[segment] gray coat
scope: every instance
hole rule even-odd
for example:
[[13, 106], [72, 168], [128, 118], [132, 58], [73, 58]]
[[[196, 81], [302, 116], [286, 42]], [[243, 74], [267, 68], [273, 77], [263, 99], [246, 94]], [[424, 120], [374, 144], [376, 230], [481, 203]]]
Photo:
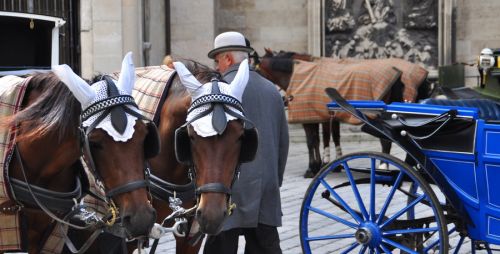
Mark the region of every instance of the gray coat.
[[[254, 161], [242, 164], [239, 178], [233, 185], [232, 199], [236, 207], [225, 223], [223, 229], [256, 227], [258, 223], [274, 226], [282, 226], [282, 217], [280, 193], [280, 187], [282, 183], [285, 166], [288, 154], [289, 142], [288, 126], [285, 114], [283, 102], [279, 93], [272, 83], [251, 69], [249, 76], [249, 80], [243, 95], [243, 106], [247, 117], [255, 124], [259, 135], [258, 150]], [[224, 79], [228, 82], [233, 80], [239, 65], [237, 64], [230, 67], [224, 75]]]

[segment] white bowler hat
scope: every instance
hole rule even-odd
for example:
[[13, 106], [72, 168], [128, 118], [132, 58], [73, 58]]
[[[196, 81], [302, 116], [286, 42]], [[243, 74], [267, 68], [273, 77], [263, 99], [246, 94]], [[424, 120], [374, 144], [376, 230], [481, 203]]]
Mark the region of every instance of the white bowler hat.
[[216, 54], [227, 51], [242, 51], [250, 53], [255, 50], [250, 47], [249, 43], [242, 34], [238, 32], [231, 31], [229, 32], [225, 32], [220, 34], [215, 38], [214, 43], [214, 48], [208, 53], [208, 57], [212, 59], [214, 58]]

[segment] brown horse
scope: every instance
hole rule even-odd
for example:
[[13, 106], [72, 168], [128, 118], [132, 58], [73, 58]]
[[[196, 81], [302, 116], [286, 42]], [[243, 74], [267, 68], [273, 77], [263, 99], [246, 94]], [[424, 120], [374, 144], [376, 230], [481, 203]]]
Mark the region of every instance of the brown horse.
[[[273, 82], [279, 87], [285, 91], [288, 89], [293, 71], [294, 60], [313, 61], [316, 59], [308, 54], [298, 54], [294, 52], [284, 52], [274, 53], [271, 49], [265, 49], [266, 54], [261, 58], [254, 53], [253, 60], [256, 70], [262, 75]], [[309, 154], [309, 167], [303, 177], [313, 177], [319, 170], [322, 164], [319, 148], [319, 123], [307, 123], [303, 125], [306, 134], [306, 138]], [[324, 152], [325, 156], [329, 157], [329, 150], [330, 132], [332, 135], [336, 150], [336, 157], [341, 156], [340, 139], [340, 125], [338, 120], [331, 119], [326, 122], [322, 122]], [[392, 84], [387, 84], [390, 88], [390, 93], [383, 98], [388, 102], [403, 102], [403, 95], [404, 85], [399, 78]], [[418, 87], [417, 99], [429, 97], [431, 90], [428, 82], [425, 79]], [[385, 139], [381, 139], [382, 152], [389, 153], [391, 148], [391, 143]], [[293, 98], [285, 98], [288, 100], [293, 100]]]
[[[100, 231], [108, 225], [115, 223], [123, 227], [128, 237], [137, 238], [147, 236], [155, 220], [155, 213], [148, 199], [145, 177], [145, 156], [143, 149], [151, 128], [142, 121], [142, 117], [130, 96], [119, 91], [131, 92], [133, 82], [124, 76], [116, 84], [103, 82], [90, 87], [67, 66], [56, 66], [53, 73], [36, 74], [17, 83], [26, 89], [19, 112], [2, 119], [4, 133], [11, 129], [11, 145], [6, 148], [10, 159], [6, 163], [5, 183], [10, 193], [7, 201], [1, 204], [4, 213], [0, 214], [18, 222], [28, 231], [20, 233], [27, 238], [21, 241], [21, 249], [30, 253], [38, 253], [42, 251], [58, 251], [54, 249], [43, 249], [47, 239], [53, 230], [59, 230], [57, 223], [80, 229], [86, 228]], [[74, 204], [81, 199], [88, 185], [87, 179], [80, 163], [80, 156], [83, 156], [94, 176], [102, 185], [107, 196], [102, 198], [110, 207], [110, 213], [103, 218], [98, 218], [87, 226], [71, 224], [67, 215], [80, 215], [72, 208], [80, 208]], [[128, 55], [124, 60], [124, 66], [129, 65], [132, 59]], [[123, 73], [129, 72], [125, 68]]]
[[[153, 117], [157, 122], [161, 145], [160, 154], [149, 160], [151, 171], [151, 191], [153, 195], [153, 205], [158, 213], [158, 223], [171, 226], [179, 219], [187, 218], [189, 220], [182, 226], [176, 226], [176, 253], [198, 253], [202, 241], [192, 236], [197, 232], [208, 234], [216, 234], [220, 231], [225, 218], [230, 215], [233, 205], [230, 199], [232, 183], [237, 180], [239, 164], [253, 159], [257, 148], [257, 133], [253, 125], [244, 115], [241, 105], [241, 97], [248, 79], [248, 63], [242, 63], [238, 75], [230, 86], [218, 80], [220, 74], [201, 64], [191, 61], [186, 61], [187, 70], [180, 62], [174, 62], [176, 72], [166, 66], [146, 67], [136, 71], [137, 78], [135, 87], [137, 99], [149, 89], [140, 83], [156, 86], [166, 82], [168, 84], [164, 95], [158, 94], [162, 99]], [[147, 108], [147, 104], [137, 100], [140, 107]], [[183, 207], [177, 207], [181, 200]], [[186, 237], [178, 236], [186, 233]], [[156, 248], [157, 240], [152, 248]], [[175, 201], [174, 196], [180, 199]]]

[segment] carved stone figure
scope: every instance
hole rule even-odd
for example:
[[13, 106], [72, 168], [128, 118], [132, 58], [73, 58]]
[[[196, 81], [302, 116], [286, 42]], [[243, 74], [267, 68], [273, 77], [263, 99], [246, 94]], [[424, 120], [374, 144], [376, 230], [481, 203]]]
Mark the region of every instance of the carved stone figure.
[[346, 0], [331, 0], [331, 7], [332, 5], [330, 16], [327, 21], [326, 27], [330, 32], [335, 31], [344, 31], [352, 29], [355, 25], [354, 19], [346, 8]]
[[[435, 25], [437, 18], [437, 0], [326, 0], [324, 27], [325, 35], [325, 55], [335, 58], [345, 58], [349, 57], [362, 59], [375, 58], [381, 59], [390, 57], [403, 58], [412, 62], [419, 63], [429, 69], [437, 67], [437, 30]], [[424, 29], [410, 22], [421, 22]]]
[[435, 5], [437, 0], [414, 0], [409, 2], [411, 6], [406, 18], [405, 27], [407, 28], [422, 29], [426, 29], [435, 28], [437, 25], [437, 14]]

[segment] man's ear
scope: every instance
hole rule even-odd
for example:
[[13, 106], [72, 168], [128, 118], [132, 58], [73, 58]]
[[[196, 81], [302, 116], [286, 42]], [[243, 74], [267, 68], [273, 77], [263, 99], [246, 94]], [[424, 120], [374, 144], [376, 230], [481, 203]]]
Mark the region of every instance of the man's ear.
[[228, 66], [230, 66], [234, 64], [235, 64], [234, 58], [232, 54], [230, 53], [226, 53], [224, 56], [228, 62], [229, 63]]

